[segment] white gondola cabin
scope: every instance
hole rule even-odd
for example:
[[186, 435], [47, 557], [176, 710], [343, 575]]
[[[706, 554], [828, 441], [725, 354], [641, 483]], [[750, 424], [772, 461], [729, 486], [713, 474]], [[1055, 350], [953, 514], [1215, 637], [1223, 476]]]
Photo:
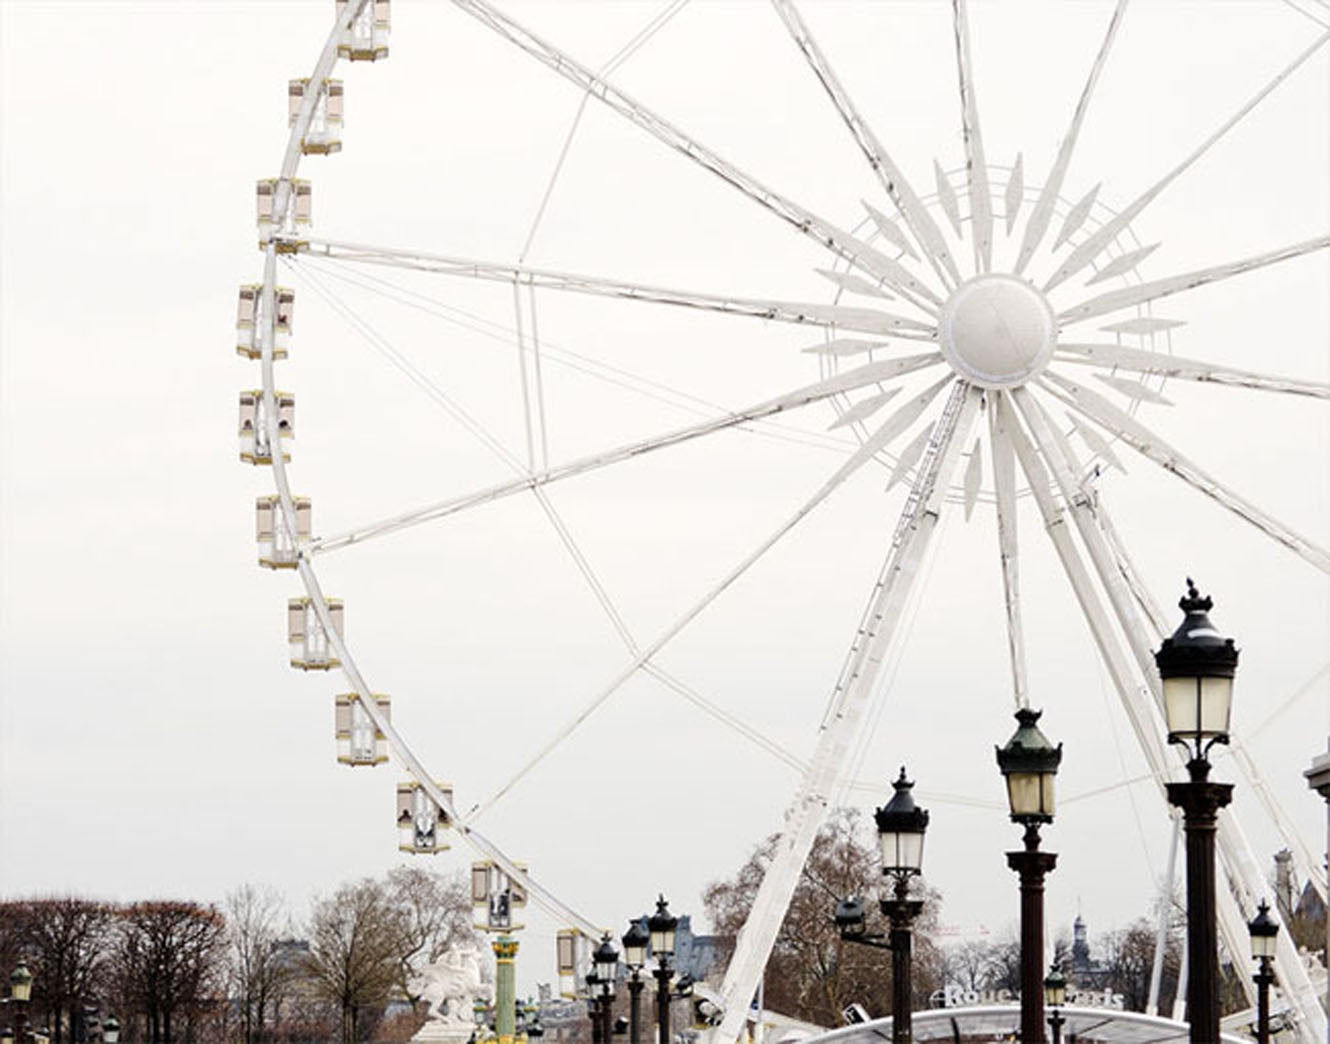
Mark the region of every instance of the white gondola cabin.
[[[471, 874], [472, 905], [486, 909], [485, 923], [477, 925], [480, 929], [494, 931], [510, 931], [519, 929], [523, 926], [514, 922], [514, 911], [525, 906], [527, 902], [527, 892], [520, 879], [512, 877], [500, 865], [488, 860], [473, 862]], [[527, 868], [524, 863], [516, 863], [517, 867], [524, 872]]]
[[259, 564], [270, 569], [296, 568], [300, 551], [308, 542], [311, 532], [311, 500], [303, 497], [294, 497], [295, 522], [283, 518], [280, 497], [274, 494], [260, 497], [256, 499], [256, 534], [259, 550]]
[[[397, 785], [397, 822], [400, 851], [417, 854], [433, 854], [448, 850], [450, 846], [443, 839], [445, 830], [450, 824], [449, 814], [434, 801], [419, 782], [413, 781]], [[452, 798], [452, 784], [435, 782], [451, 804]]]
[[[261, 358], [261, 333], [265, 321], [261, 283], [240, 286], [236, 326], [237, 338], [237, 353], [244, 357], [257, 360]], [[274, 359], [284, 359], [288, 356], [294, 301], [294, 290], [278, 286], [275, 290], [276, 320], [274, 326]]]
[[[364, 0], [363, 5], [343, 35], [338, 48], [339, 56], [354, 61], [374, 61], [388, 57], [388, 40], [390, 25], [390, 0]], [[336, 0], [336, 13], [339, 20], [346, 15], [347, 0]]]
[[[239, 395], [239, 425], [238, 432], [240, 460], [256, 465], [270, 465], [273, 460], [273, 448], [270, 437], [267, 408], [262, 389], [241, 391]], [[275, 393], [277, 416], [277, 432], [283, 461], [290, 461], [290, 455], [285, 442], [294, 436], [294, 395], [280, 391]]]
[[[388, 745], [386, 735], [378, 729], [370, 718], [358, 693], [338, 694], [335, 698], [335, 733], [337, 748], [337, 759], [340, 764], [355, 766], [373, 766], [388, 761]], [[385, 720], [390, 718], [390, 698], [386, 695], [374, 693], [374, 704]]]
[[[310, 598], [305, 597], [288, 600], [288, 633], [291, 666], [306, 670], [328, 670], [342, 666], [340, 660], [336, 656], [330, 640]], [[343, 634], [343, 603], [338, 599], [326, 599], [333, 628], [340, 638]]]
[[[311, 121], [301, 141], [302, 154], [328, 154], [339, 151], [342, 146], [343, 106], [344, 92], [342, 80], [324, 80], [319, 91]], [[311, 81], [306, 78], [289, 81], [288, 93], [289, 125], [294, 127]]]
[[[256, 182], [256, 211], [260, 247], [265, 246], [274, 235], [281, 234], [296, 237], [308, 230], [312, 215], [312, 190], [309, 182], [304, 179], [292, 179], [281, 206], [277, 198], [282, 195], [280, 178], [266, 178]], [[279, 252], [288, 253], [298, 251], [302, 245], [298, 238], [279, 243]]]
[[578, 956], [582, 935], [576, 928], [559, 929], [556, 936], [556, 949], [560, 994], [567, 999], [576, 999], [579, 995]]

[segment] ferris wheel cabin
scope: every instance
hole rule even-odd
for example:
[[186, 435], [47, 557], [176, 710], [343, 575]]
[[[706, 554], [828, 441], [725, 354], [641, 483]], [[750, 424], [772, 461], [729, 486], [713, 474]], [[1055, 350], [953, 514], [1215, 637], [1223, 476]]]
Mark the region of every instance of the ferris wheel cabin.
[[[264, 395], [261, 389], [241, 391], [239, 395], [239, 451], [241, 460], [254, 465], [271, 465], [273, 460], [273, 448], [270, 442], [267, 411]], [[277, 391], [275, 395], [277, 407], [277, 424], [279, 443], [294, 436], [294, 396], [289, 393]], [[283, 447], [281, 456], [284, 462], [290, 460], [290, 454]]]
[[[442, 838], [442, 830], [450, 825], [450, 819], [446, 810], [439, 806], [419, 782], [411, 781], [397, 784], [397, 823], [400, 851], [415, 854], [436, 854], [451, 848]], [[447, 783], [435, 782], [448, 801], [452, 801], [452, 785]]]
[[[388, 41], [390, 25], [390, 0], [366, 0], [360, 11], [352, 20], [339, 43], [338, 56], [354, 61], [375, 61], [389, 56]], [[337, 0], [336, 11], [339, 20], [344, 16], [348, 0]]]
[[[329, 154], [342, 150], [341, 135], [344, 111], [343, 106], [344, 90], [342, 80], [329, 79], [323, 81], [319, 89], [311, 121], [301, 141], [302, 154]], [[294, 127], [311, 81], [305, 78], [288, 81], [288, 104], [289, 126]]]
[[[358, 693], [344, 693], [335, 696], [335, 733], [338, 763], [352, 766], [374, 766], [389, 761], [387, 737], [371, 720]], [[390, 698], [383, 694], [373, 694], [376, 707], [385, 719], [390, 719]]]
[[[237, 354], [245, 358], [256, 360], [261, 359], [262, 349], [258, 333], [264, 326], [262, 284], [247, 284], [240, 287], [239, 292], [236, 327], [237, 338], [236, 345]], [[276, 317], [274, 324], [273, 359], [286, 359], [289, 348], [295, 291], [284, 287], [276, 287], [274, 292]]]
[[[329, 670], [341, 666], [341, 660], [335, 656], [328, 635], [310, 597], [288, 599], [288, 630], [291, 666], [304, 670]], [[327, 599], [327, 606], [332, 625], [339, 637], [343, 637], [343, 602], [339, 599]]]

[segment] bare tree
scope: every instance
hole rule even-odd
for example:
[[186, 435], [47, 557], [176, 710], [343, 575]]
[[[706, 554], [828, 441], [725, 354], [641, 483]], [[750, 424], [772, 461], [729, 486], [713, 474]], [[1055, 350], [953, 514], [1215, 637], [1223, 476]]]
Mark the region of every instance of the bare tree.
[[315, 902], [311, 916], [310, 945], [307, 968], [314, 992], [340, 1013], [341, 1042], [348, 1044], [364, 1039], [376, 1010], [385, 1005], [400, 977], [403, 957], [411, 945], [411, 933], [404, 916], [383, 884], [367, 877], [355, 884], [345, 884], [327, 898]]
[[[853, 1002], [863, 1003], [871, 1012], [884, 1013], [890, 1011], [890, 957], [886, 951], [841, 941], [832, 920], [837, 902], [855, 895], [870, 901], [882, 884], [877, 847], [862, 838], [857, 813], [843, 808], [832, 815], [820, 832], [798, 884], [774, 946], [765, 977], [765, 1003], [786, 1014], [825, 1025], [838, 1024], [844, 1007]], [[732, 879], [711, 883], [703, 896], [712, 923], [731, 948], [733, 939], [748, 913], [775, 847], [773, 837], [742, 866]], [[912, 980], [919, 1005], [941, 982], [941, 956], [933, 941], [936, 928], [938, 897], [934, 891], [922, 917], [915, 924], [915, 958]]]
[[228, 895], [225, 902], [227, 922], [226, 942], [229, 986], [238, 1008], [241, 1033], [246, 1044], [252, 1044], [263, 1039], [268, 1022], [274, 1015], [282, 994], [292, 975], [292, 969], [277, 945], [289, 920], [282, 896], [273, 889], [246, 884]]
[[[144, 1032], [140, 1036], [151, 1044], [171, 1044], [183, 1030], [185, 1040], [194, 1040], [205, 1017], [213, 1010], [223, 987], [225, 922], [217, 908], [186, 901], [153, 901], [134, 903], [119, 912], [116, 937], [110, 951], [110, 977], [121, 998], [118, 1013], [123, 1021], [142, 1019]], [[131, 1040], [140, 1037], [131, 1030], [126, 1034]]]
[[[1138, 918], [1125, 928], [1105, 933], [1101, 938], [1102, 965], [1106, 972], [1105, 985], [1111, 992], [1122, 994], [1125, 1009], [1133, 1011], [1144, 1011], [1147, 1006], [1157, 938], [1156, 928], [1144, 918]], [[1162, 977], [1161, 1010], [1167, 1010], [1168, 1000], [1176, 988], [1181, 956], [1181, 940], [1176, 928], [1167, 934]]]
[[400, 916], [405, 934], [404, 948], [400, 956], [398, 984], [414, 1003], [419, 998], [410, 993], [409, 983], [423, 965], [436, 961], [451, 950], [476, 943], [478, 934], [473, 925], [473, 908], [468, 884], [460, 873], [447, 877], [417, 866], [397, 866], [389, 871], [386, 878], [386, 888], [389, 900]]

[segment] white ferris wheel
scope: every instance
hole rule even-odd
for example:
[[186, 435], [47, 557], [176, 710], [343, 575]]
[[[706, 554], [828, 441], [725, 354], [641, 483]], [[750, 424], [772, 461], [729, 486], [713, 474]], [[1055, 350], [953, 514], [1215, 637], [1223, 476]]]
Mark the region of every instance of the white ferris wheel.
[[[241, 459], [270, 469], [274, 487], [256, 502], [261, 564], [295, 571], [301, 590], [287, 604], [292, 666], [345, 676], [336, 704], [339, 760], [358, 766], [394, 759], [405, 774], [396, 809], [404, 850], [431, 853], [460, 836], [561, 923], [594, 939], [609, 911], [588, 917], [516, 862], [480, 820], [622, 690], [642, 682], [688, 701], [717, 728], [783, 760], [798, 778], [777, 850], [724, 981], [722, 1036], [735, 1037], [823, 818], [854, 775], [928, 585], [965, 586], [969, 578], [949, 573], [944, 530], [953, 518], [985, 524], [1006, 661], [1005, 706], [1042, 703], [1033, 663], [1041, 643], [1066, 640], [1029, 623], [1031, 560], [1042, 552], [1064, 578], [1057, 595], [1083, 617], [1133, 750], [1159, 788], [1182, 769], [1166, 746], [1152, 651], [1174, 627], [1117, 523], [1110, 478], [1160, 473], [1313, 574], [1330, 572], [1330, 550], [1233, 486], [1180, 437], [1175, 415], [1244, 424], [1245, 403], [1275, 402], [1290, 415], [1330, 396], [1330, 382], [1265, 365], [1278, 351], [1250, 351], [1243, 366], [1190, 337], [1200, 288], [1314, 267], [1330, 236], [1303, 220], [1299, 236], [1264, 239], [1265, 211], [1246, 198], [1255, 250], [1205, 255], [1160, 236], [1150, 218], [1171, 197], [1205, 210], [1204, 172], [1300, 80], [1325, 76], [1330, 6], [1310, 0], [1268, 4], [1282, 31], [1205, 113], [1133, 150], [1146, 174], [1121, 190], [1093, 168], [1115, 147], [1089, 143], [1104, 87], [1148, 12], [1120, 0], [1050, 16], [1050, 35], [1073, 23], [1084, 39], [1054, 49], [1078, 69], [1070, 96], [1036, 91], [1030, 109], [1061, 113], [1058, 127], [999, 161], [987, 119], [1010, 136], [1015, 121], [989, 102], [985, 40], [1011, 48], [1002, 22], [1022, 17], [997, 4], [865, 5], [874, 32], [896, 27], [895, 48], [945, 48], [949, 62], [919, 95], [886, 101], [923, 112], [928, 89], [949, 94], [954, 121], [880, 128], [889, 105], [860, 91], [867, 66], [841, 57], [857, 30], [838, 25], [839, 11], [775, 0], [769, 4], [620, 6], [591, 39], [613, 56], [595, 67], [559, 46], [559, 17], [537, 5], [518, 19], [484, 0], [391, 11], [402, 37], [417, 17], [443, 23], [464, 81], [505, 55], [565, 113], [556, 129], [505, 128], [518, 92], [472, 82], [465, 98], [441, 85], [437, 97], [397, 80], [373, 99], [396, 119], [365, 131], [378, 152], [365, 181], [336, 183], [318, 203], [320, 228], [346, 229], [346, 239], [315, 236], [313, 166], [356, 163], [356, 136], [341, 137], [357, 89], [372, 95], [379, 66], [344, 86], [338, 65], [388, 57], [389, 0], [343, 0], [312, 70], [289, 85], [289, 136], [278, 174], [257, 184], [262, 281], [240, 288], [238, 349], [260, 372], [240, 400]], [[330, 595], [342, 559], [391, 556], [363, 603], [390, 610], [399, 593], [384, 577], [424, 575], [423, 540], [450, 540], [449, 526], [463, 527], [460, 558], [558, 558], [618, 645], [614, 657], [588, 660], [598, 677], [545, 736], [521, 749], [488, 800], [441, 781], [404, 724], [413, 701], [448, 703], [453, 720], [472, 714], [458, 687], [379, 694], [376, 669], [345, 640], [342, 601]], [[841, 661], [818, 665], [824, 684], [812, 748], [795, 754], [670, 667], [669, 653], [719, 613], [717, 646], [758, 649], [725, 603], [838, 499], [856, 495], [857, 526], [822, 532], [793, 558], [798, 587], [836, 556], [837, 534], [872, 548], [873, 565], [846, 574], [856, 617], [824, 620], [828, 606], [808, 600], [809, 627], [837, 626]], [[620, 85], [630, 68], [689, 17], [759, 23], [761, 37], [733, 68], [759, 67], [778, 47], [822, 124], [805, 148], [790, 123], [790, 189]], [[649, 505], [625, 516], [647, 541], [660, 538], [649, 484], [695, 470], [707, 479], [682, 497], [716, 524], [654, 569], [668, 576], [637, 603], [617, 590], [587, 533], [612, 496]], [[533, 168], [520, 208], [507, 198], [478, 214], [440, 194], [394, 209], [432, 183], [384, 165], [389, 141], [405, 164], [425, 134], [460, 165], [473, 148], [468, 133], [504, 143], [475, 164], [506, 187], [506, 155]], [[757, 489], [787, 477], [797, 492], [743, 541], [726, 526], [738, 500], [713, 465], [714, 447], [738, 434], [799, 456], [799, 465], [762, 462], [748, 477]], [[1221, 826], [1221, 936], [1237, 951], [1266, 883], [1234, 817]], [[541, 223], [559, 224], [558, 203], [588, 136], [624, 166], [607, 180], [592, 175], [556, 234], [576, 264], [528, 264]], [[1319, 862], [1240, 749], [1229, 762], [1286, 843], [1303, 878], [1320, 883]], [[1277, 970], [1305, 1041], [1324, 1039], [1325, 1017], [1286, 931]], [[707, 75], [689, 64], [735, 60], [734, 40], [643, 71], [647, 89]], [[336, 337], [361, 344], [398, 386], [329, 361], [318, 378], [320, 355]], [[439, 459], [407, 425], [409, 395], [442, 418], [437, 443], [470, 447]], [[526, 233], [487, 258], [448, 248], [489, 222]], [[668, 163], [666, 198], [606, 198], [652, 162]], [[438, 368], [439, 328], [504, 350]], [[511, 504], [525, 504], [550, 543], [528, 556], [509, 534]], [[645, 244], [679, 253], [679, 280], [638, 279]], [[505, 619], [524, 634], [531, 601], [565, 596], [521, 579]], [[834, 140], [851, 155], [854, 173], [822, 176], [806, 156]], [[669, 601], [689, 554], [706, 555], [715, 567], [686, 599]], [[374, 440], [410, 448], [397, 502]], [[436, 665], [450, 655], [450, 634], [403, 644]], [[700, 119], [730, 99], [702, 86], [682, 106]], [[460, 593], [434, 576], [410, 614]], [[296, 394], [309, 448], [291, 468]], [[694, 214], [716, 237], [700, 249], [680, 222]], [[337, 407], [305, 402], [320, 378], [336, 389]], [[321, 507], [348, 524], [318, 529], [304, 474]], [[1301, 114], [1303, 134], [1325, 137], [1325, 111]], [[652, 370], [624, 342], [640, 342], [669, 360]], [[763, 91], [743, 79], [732, 92], [760, 111]], [[395, 37], [393, 59], [438, 53]], [[680, 387], [681, 358], [705, 374], [699, 387]], [[914, 35], [918, 18], [945, 29], [927, 44]], [[495, 102], [487, 122], [465, 116], [478, 98]], [[587, 384], [622, 398], [612, 406], [582, 396]], [[621, 530], [628, 571], [647, 564]], [[765, 281], [803, 291], [734, 293]], [[338, 438], [342, 448], [319, 463], [320, 445]], [[762, 114], [779, 140], [784, 112]], [[787, 255], [767, 249], [778, 235], [794, 243]], [[302, 337], [291, 336], [299, 290]], [[931, 135], [937, 160], [916, 153]], [[489, 388], [467, 399], [467, 379]]]

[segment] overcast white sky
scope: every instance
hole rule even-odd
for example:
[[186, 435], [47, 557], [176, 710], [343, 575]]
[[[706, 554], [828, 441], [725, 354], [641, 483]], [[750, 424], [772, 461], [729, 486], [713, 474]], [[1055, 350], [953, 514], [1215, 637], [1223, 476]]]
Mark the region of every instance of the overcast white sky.
[[[255, 565], [252, 506], [272, 477], [235, 460], [235, 396], [260, 376], [231, 350], [235, 288], [262, 275], [253, 222], [253, 183], [280, 165], [287, 79], [310, 72], [333, 12], [330, 3], [28, 3], [0, 2], [3, 149], [0, 520], [0, 893], [75, 891], [122, 899], [170, 895], [215, 900], [246, 880], [276, 884], [300, 913], [311, 895], [396, 863], [392, 766], [353, 772], [333, 764], [332, 698], [344, 681], [287, 668], [283, 605], [298, 584]], [[393, 696], [395, 721], [464, 807], [486, 798], [625, 662], [623, 649], [534, 500], [526, 496], [319, 560], [325, 591], [346, 600], [348, 640], [372, 686]], [[317, 235], [510, 262], [519, 256], [579, 102], [576, 90], [446, 3], [395, 3], [391, 59], [347, 68], [345, 151], [308, 160]], [[777, 826], [796, 774], [649, 678], [637, 678], [485, 817], [486, 831], [588, 917], [618, 928], [663, 889], [684, 912]], [[982, 504], [971, 522], [946, 518], [887, 672], [885, 709], [852, 775], [880, 785], [847, 798], [867, 810], [904, 761], [933, 814], [926, 868], [959, 931], [1004, 930], [1016, 919], [1015, 882], [1000, 853], [1015, 844], [991, 750], [1012, 732], [992, 508]], [[1324, 811], [1300, 775], [1330, 733], [1330, 589], [1323, 574], [1123, 447], [1127, 475], [1105, 474], [1100, 490], [1156, 597], [1171, 609], [1189, 572], [1217, 599], [1214, 620], [1244, 648], [1234, 726], [1314, 851], [1322, 851]], [[550, 497], [639, 640], [653, 636], [797, 507], [844, 457], [823, 405], [758, 434], [730, 432], [553, 489]], [[592, 102], [527, 256], [533, 265], [718, 292], [829, 302], [825, 254], [728, 187]], [[870, 469], [819, 510], [660, 658], [671, 673], [803, 758], [903, 500]], [[1145, 913], [1167, 858], [1168, 819], [1027, 497], [1020, 520], [1033, 701], [1064, 748], [1062, 814], [1046, 836], [1062, 860], [1048, 891], [1055, 931], [1081, 910], [1096, 931]], [[692, 421], [674, 391], [734, 409], [815, 379], [808, 329], [547, 293], [538, 297], [551, 462]], [[693, 0], [614, 75], [625, 88], [765, 181], [844, 226], [881, 192], [768, 4]], [[308, 275], [284, 275], [297, 292], [296, 337], [279, 381], [297, 396], [296, 492], [313, 496], [316, 532], [327, 532], [507, 477], [508, 471], [323, 302]], [[1325, 29], [1287, 3], [1133, 4], [1102, 80], [1063, 194], [1123, 207], [1188, 152]], [[1142, 269], [1150, 279], [1324, 235], [1330, 224], [1330, 46], [1313, 58], [1134, 222], [1141, 243], [1163, 243]], [[933, 167], [963, 164], [948, 5], [933, 2], [807, 3], [807, 19], [881, 138], [925, 194]], [[1330, 541], [1330, 423], [1315, 400], [1174, 382], [1138, 415], [1256, 503], [1323, 545]], [[979, 101], [990, 165], [1008, 166], [1023, 152], [1027, 183], [1043, 182], [1113, 5], [983, 1], [972, 4]], [[1177, 354], [1320, 381], [1330, 375], [1325, 251], [1163, 303]], [[447, 323], [308, 265], [306, 271], [520, 455], [525, 441], [514, 349], [472, 318]], [[515, 15], [593, 66], [602, 64], [666, 5], [642, 2], [511, 4]], [[505, 328], [514, 323], [510, 290], [383, 271], [368, 274]], [[572, 351], [656, 383], [650, 396], [577, 370]], [[533, 914], [531, 979], [552, 976], [551, 921]], [[1246, 793], [1235, 808], [1263, 862], [1275, 843]], [[460, 846], [434, 864], [461, 869], [473, 856]]]

